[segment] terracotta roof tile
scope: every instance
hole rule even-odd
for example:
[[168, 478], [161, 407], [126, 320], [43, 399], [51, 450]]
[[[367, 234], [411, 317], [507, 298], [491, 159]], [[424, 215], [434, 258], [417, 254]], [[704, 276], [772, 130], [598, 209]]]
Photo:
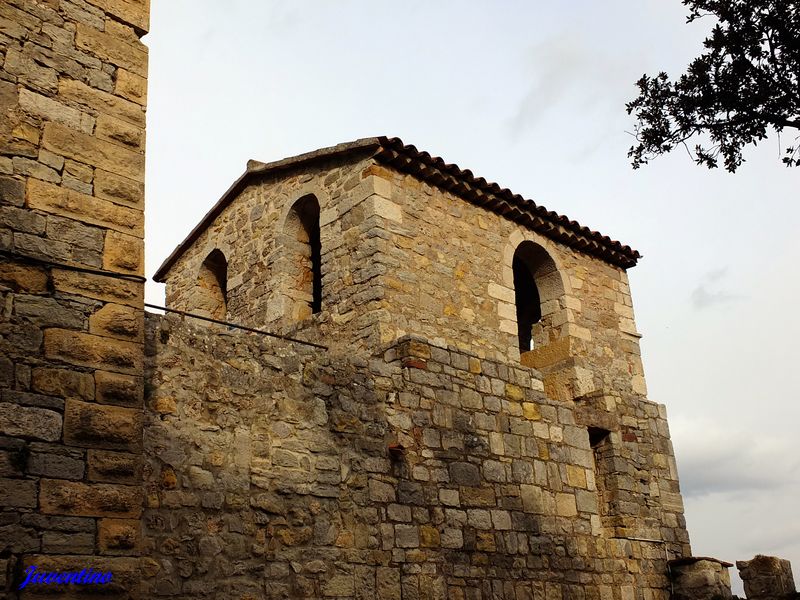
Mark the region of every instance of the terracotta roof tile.
[[481, 177], [475, 177], [472, 171], [447, 163], [443, 159], [418, 150], [412, 145], [405, 145], [399, 138], [377, 137], [357, 140], [270, 163], [250, 161], [244, 174], [232, 185], [185, 239], [170, 255], [159, 268], [153, 278], [163, 283], [169, 270], [186, 250], [249, 183], [251, 179], [268, 174], [302, 167], [315, 162], [348, 155], [371, 156], [377, 161], [454, 194], [471, 203], [482, 207], [577, 250], [595, 256], [624, 269], [634, 266], [641, 255], [633, 249], [529, 200]]

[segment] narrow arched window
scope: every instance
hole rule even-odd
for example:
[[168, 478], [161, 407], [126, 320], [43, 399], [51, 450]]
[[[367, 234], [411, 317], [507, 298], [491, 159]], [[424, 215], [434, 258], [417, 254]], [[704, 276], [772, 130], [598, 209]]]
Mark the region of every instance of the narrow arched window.
[[527, 352], [538, 346], [546, 343], [549, 334], [543, 327], [542, 316], [553, 311], [542, 309], [546, 301], [558, 299], [560, 283], [555, 263], [548, 253], [540, 246], [530, 241], [524, 241], [516, 248], [512, 264], [518, 332], [519, 349], [521, 353]]
[[286, 224], [286, 229], [289, 260], [288, 265], [290, 283], [288, 293], [294, 304], [291, 314], [298, 321], [322, 311], [322, 273], [321, 268], [320, 209], [316, 196], [308, 195], [297, 201], [290, 210]]
[[204, 260], [199, 271], [194, 302], [195, 310], [200, 313], [215, 319], [224, 320], [227, 312], [227, 261], [223, 253], [216, 248]]

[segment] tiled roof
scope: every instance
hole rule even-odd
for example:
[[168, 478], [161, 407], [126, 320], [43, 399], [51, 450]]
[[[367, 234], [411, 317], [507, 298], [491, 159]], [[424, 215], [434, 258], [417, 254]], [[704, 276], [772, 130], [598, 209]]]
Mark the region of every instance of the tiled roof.
[[186, 250], [249, 183], [254, 178], [282, 171], [293, 170], [318, 162], [349, 155], [365, 158], [371, 156], [378, 162], [456, 195], [468, 202], [482, 207], [576, 250], [599, 257], [609, 263], [626, 269], [635, 265], [641, 256], [638, 251], [567, 218], [492, 182], [486, 180], [426, 152], [420, 152], [412, 145], [406, 145], [398, 138], [375, 137], [342, 144], [270, 163], [250, 161], [246, 171], [225, 193], [187, 237], [170, 255], [159, 268], [153, 278], [163, 283], [169, 270]]

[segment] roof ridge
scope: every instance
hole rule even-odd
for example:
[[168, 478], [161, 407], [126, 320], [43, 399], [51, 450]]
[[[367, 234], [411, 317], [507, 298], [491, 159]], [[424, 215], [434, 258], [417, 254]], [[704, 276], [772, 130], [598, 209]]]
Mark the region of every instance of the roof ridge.
[[377, 161], [452, 193], [471, 203], [475, 204], [585, 253], [591, 254], [624, 269], [635, 266], [641, 254], [632, 248], [566, 217], [481, 177], [477, 177], [468, 169], [461, 169], [458, 165], [445, 162], [442, 158], [403, 143], [398, 137], [379, 136], [363, 138], [267, 163], [252, 159], [248, 160], [246, 170], [230, 187], [159, 267], [154, 276], [155, 281], [164, 282], [167, 273], [185, 251], [246, 186], [250, 177], [300, 166], [313, 161], [369, 151]]

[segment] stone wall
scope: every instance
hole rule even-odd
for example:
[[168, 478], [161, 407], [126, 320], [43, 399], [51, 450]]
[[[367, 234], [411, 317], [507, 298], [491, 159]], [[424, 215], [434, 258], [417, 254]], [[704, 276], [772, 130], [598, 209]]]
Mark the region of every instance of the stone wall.
[[[226, 256], [228, 271], [228, 319], [255, 327], [268, 327], [286, 332], [305, 330], [311, 338], [370, 348], [410, 333], [422, 335], [440, 345], [452, 345], [494, 360], [519, 361], [512, 261], [516, 247], [527, 241], [540, 245], [554, 262], [555, 270], [540, 286], [543, 314], [534, 351], [525, 353], [521, 360], [543, 372], [548, 395], [565, 401], [598, 392], [644, 397], [646, 388], [626, 271], [558, 243], [440, 189], [375, 163], [372, 159], [348, 156], [321, 162], [298, 161], [290, 170], [276, 170], [258, 180], [254, 175], [172, 267], [167, 278], [167, 305], [184, 310], [202, 310], [208, 295], [199, 281], [204, 260], [217, 248]], [[322, 313], [300, 323], [292, 317], [294, 267], [287, 221], [290, 208], [307, 194], [315, 194], [321, 206], [322, 277]]]
[[[148, 0], [3, 0], [0, 4], [0, 404], [0, 598], [16, 598], [22, 570], [32, 565], [43, 571], [89, 568], [113, 572], [113, 581], [104, 589], [119, 599], [137, 595], [139, 526], [142, 498], [140, 476], [143, 339], [143, 285], [140, 279], [87, 273], [46, 264], [59, 263], [126, 276], [143, 276], [143, 197], [147, 50], [138, 39], [148, 30]], [[26, 587], [20, 597], [36, 597], [36, 591]]]
[[[380, 344], [378, 322], [387, 318], [382, 289], [376, 284], [377, 266], [375, 258], [383, 242], [372, 233], [375, 223], [373, 178], [365, 170], [368, 163], [362, 160], [345, 161], [332, 159], [308, 168], [283, 170], [252, 181], [199, 237], [171, 269], [166, 288], [167, 306], [181, 310], [202, 311], [208, 295], [198, 281], [203, 263], [214, 250], [221, 250], [227, 262], [227, 318], [240, 324], [287, 333], [305, 332], [306, 338], [363, 347], [374, 347]], [[310, 194], [315, 195], [320, 207], [320, 232], [322, 251], [322, 312], [302, 322], [295, 320], [293, 268], [291, 250], [293, 245], [290, 212], [295, 203]], [[251, 168], [258, 168], [258, 163], [251, 163]]]
[[543, 318], [549, 331], [534, 331], [537, 343], [533, 353], [526, 356], [527, 364], [545, 371], [548, 395], [568, 400], [601, 390], [643, 396], [646, 392], [627, 272], [592, 256], [574, 250], [411, 176], [374, 164], [376, 192], [385, 207], [380, 236], [386, 240], [386, 269], [381, 281], [386, 289], [386, 302], [391, 307], [390, 338], [410, 332], [487, 357], [514, 362], [519, 360], [512, 261], [516, 247], [528, 240], [542, 247], [554, 262], [558, 274], [539, 284]]
[[603, 524], [603, 498], [597, 491], [598, 468], [580, 407], [546, 397], [539, 372], [405, 337], [374, 353], [309, 348], [256, 335], [217, 331], [171, 318], [147, 317], [146, 500], [143, 541], [147, 594], [180, 598], [496, 598], [667, 599], [666, 559], [690, 553], [680, 506], [665, 492], [673, 482], [669, 457], [653, 450], [665, 444], [662, 408], [643, 401], [635, 411], [620, 411], [630, 430], [611, 432], [616, 475], [632, 483], [646, 476], [648, 491], [628, 484], [629, 501], [640, 505], [651, 541], [625, 539]]

